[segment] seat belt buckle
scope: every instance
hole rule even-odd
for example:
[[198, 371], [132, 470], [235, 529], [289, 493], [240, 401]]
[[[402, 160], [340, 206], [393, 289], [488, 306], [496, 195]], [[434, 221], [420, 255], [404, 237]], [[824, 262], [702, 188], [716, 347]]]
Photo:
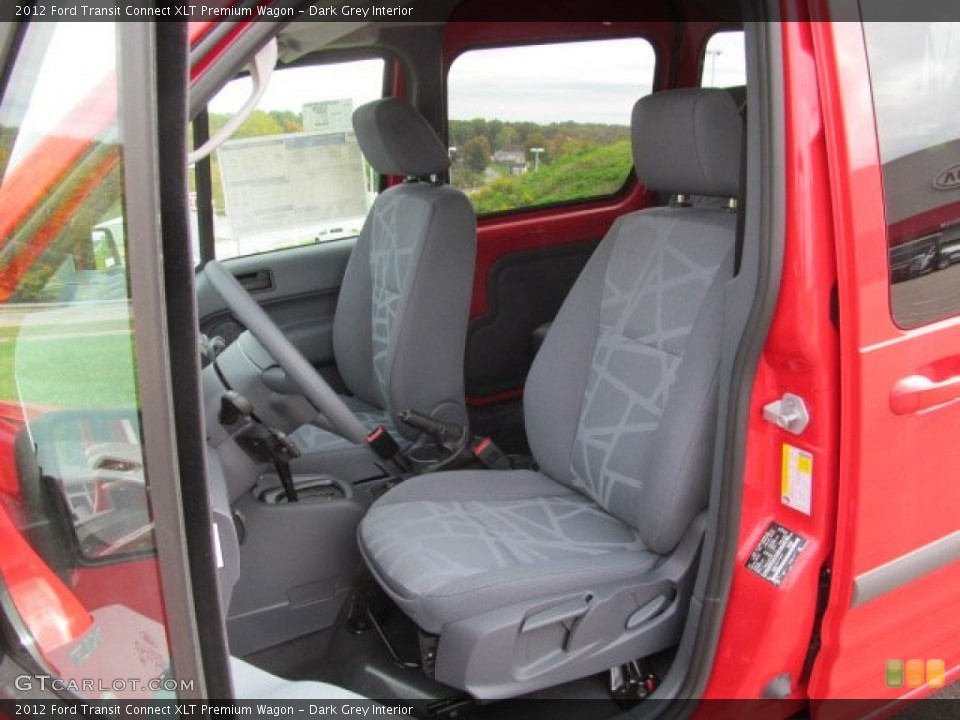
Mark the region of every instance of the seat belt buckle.
[[492, 441], [489, 437], [484, 437], [476, 440], [471, 446], [471, 451], [476, 459], [480, 461], [486, 468], [498, 470], [510, 469], [511, 465], [510, 461]]
[[366, 443], [382, 460], [391, 460], [401, 452], [399, 446], [384, 426], [381, 425], [374, 428], [366, 437]]

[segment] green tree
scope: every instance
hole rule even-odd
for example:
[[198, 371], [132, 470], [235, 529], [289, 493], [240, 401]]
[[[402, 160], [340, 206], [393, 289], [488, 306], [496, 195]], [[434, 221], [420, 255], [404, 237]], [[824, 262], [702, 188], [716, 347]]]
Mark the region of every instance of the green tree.
[[518, 141], [518, 134], [517, 130], [513, 125], [505, 123], [501, 128], [495, 139], [495, 148], [502, 149], [515, 145]]
[[303, 131], [303, 123], [301, 115], [288, 110], [278, 111], [280, 110], [269, 111], [270, 117], [277, 122], [282, 129], [282, 133], [295, 133]]
[[481, 173], [487, 168], [492, 153], [490, 140], [485, 136], [480, 135], [471, 139], [464, 145], [463, 152], [464, 161], [468, 168], [474, 172]]
[[539, 131], [535, 131], [528, 134], [524, 143], [524, 148], [528, 153], [532, 148], [537, 147], [544, 148], [547, 143], [547, 139], [543, 133]]
[[264, 111], [255, 110], [243, 123], [233, 136], [235, 138], [242, 138], [259, 137], [283, 134], [284, 130], [283, 125], [276, 119]]
[[8, 162], [19, 131], [19, 127], [0, 125], [0, 179], [5, 175]]
[[451, 168], [451, 184], [456, 187], [467, 190], [473, 189], [483, 185], [483, 178], [482, 174], [475, 172], [469, 168], [462, 162], [456, 162]]

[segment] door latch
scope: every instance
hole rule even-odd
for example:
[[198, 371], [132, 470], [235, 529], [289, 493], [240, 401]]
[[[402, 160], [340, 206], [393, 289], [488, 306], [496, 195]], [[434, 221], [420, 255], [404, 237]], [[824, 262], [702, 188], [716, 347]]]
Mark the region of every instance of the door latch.
[[790, 393], [785, 393], [781, 399], [767, 404], [763, 409], [763, 415], [764, 419], [793, 434], [800, 435], [810, 423], [810, 416], [805, 403], [801, 397]]

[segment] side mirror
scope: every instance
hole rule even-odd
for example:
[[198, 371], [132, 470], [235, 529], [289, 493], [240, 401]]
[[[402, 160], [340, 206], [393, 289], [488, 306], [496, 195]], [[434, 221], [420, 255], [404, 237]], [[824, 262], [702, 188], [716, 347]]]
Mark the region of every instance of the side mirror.
[[50, 485], [45, 489], [58, 495], [57, 500], [63, 509], [63, 520], [67, 521], [67, 531], [80, 565], [96, 565], [128, 559], [132, 557], [151, 556], [155, 553], [154, 527], [150, 516], [148, 496], [139, 445], [128, 443], [104, 443], [89, 447], [86, 453], [89, 470], [82, 474], [43, 478]]
[[129, 423], [130, 411], [52, 411], [31, 422], [28, 431], [24, 430], [17, 464], [21, 490], [28, 514], [34, 519], [30, 540], [55, 568], [101, 565], [154, 555], [156, 547], [140, 444], [136, 440], [91, 442], [71, 440], [86, 426], [97, 427], [97, 434], [103, 435], [104, 429]]

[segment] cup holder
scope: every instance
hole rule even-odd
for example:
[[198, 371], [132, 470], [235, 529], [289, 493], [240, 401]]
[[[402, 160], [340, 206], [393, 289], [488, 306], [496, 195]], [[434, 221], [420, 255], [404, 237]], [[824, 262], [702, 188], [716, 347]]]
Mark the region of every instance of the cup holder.
[[[342, 482], [332, 476], [326, 475], [294, 475], [294, 484], [297, 490], [298, 502], [303, 503], [331, 502], [345, 499], [349, 496], [347, 489]], [[287, 504], [288, 500], [276, 474], [272, 474], [261, 475], [256, 494], [258, 501], [267, 504], [274, 505]]]

